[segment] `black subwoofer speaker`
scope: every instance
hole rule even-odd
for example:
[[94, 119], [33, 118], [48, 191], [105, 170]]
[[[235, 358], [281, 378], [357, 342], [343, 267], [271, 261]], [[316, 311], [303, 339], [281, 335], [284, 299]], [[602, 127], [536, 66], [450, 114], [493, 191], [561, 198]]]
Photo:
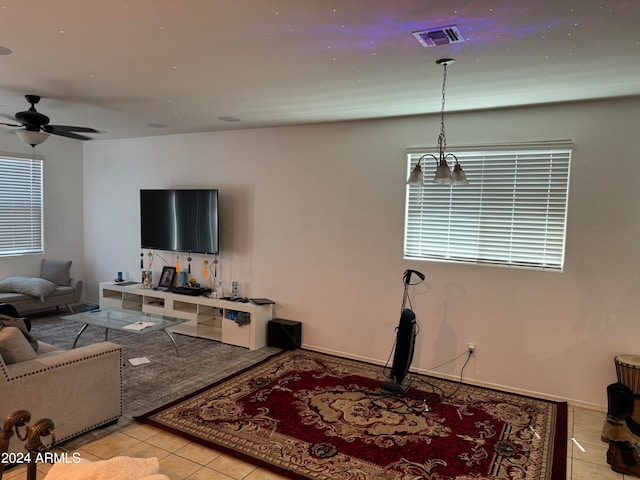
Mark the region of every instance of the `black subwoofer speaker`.
[[301, 347], [301, 322], [276, 318], [268, 322], [268, 346], [285, 349], [293, 350]]

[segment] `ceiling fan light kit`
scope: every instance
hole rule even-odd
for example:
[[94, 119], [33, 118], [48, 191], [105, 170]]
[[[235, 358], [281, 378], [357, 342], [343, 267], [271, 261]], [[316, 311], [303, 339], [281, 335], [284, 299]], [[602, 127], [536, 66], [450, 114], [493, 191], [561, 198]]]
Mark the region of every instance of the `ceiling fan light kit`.
[[33, 147], [44, 142], [51, 134], [79, 140], [90, 140], [91, 138], [77, 133], [77, 132], [90, 133], [101, 133], [94, 128], [62, 125], [50, 125], [50, 118], [36, 110], [35, 105], [40, 102], [41, 97], [37, 95], [28, 94], [24, 97], [30, 105], [29, 109], [25, 111], [17, 112], [14, 117], [6, 115], [1, 115], [7, 118], [19, 122], [18, 124], [10, 123], [0, 123], [0, 124], [13, 127], [25, 127], [15, 132], [24, 142]]
[[[406, 183], [409, 185], [420, 186], [424, 186], [424, 176], [421, 165], [421, 161], [426, 157], [433, 157], [436, 161], [436, 171], [433, 180], [433, 184], [448, 185], [468, 185], [469, 183], [463, 170], [456, 156], [450, 153], [446, 154], [446, 142], [444, 116], [445, 106], [445, 89], [446, 83], [447, 65], [454, 63], [454, 59], [447, 58], [436, 59], [436, 64], [443, 66], [442, 100], [441, 112], [440, 131], [437, 143], [438, 147], [438, 158], [431, 154], [424, 154], [418, 161], [410, 175]], [[447, 157], [453, 157], [455, 164], [452, 172], [447, 162]]]
[[41, 132], [33, 131], [24, 129], [26, 130], [17, 130], [16, 133], [20, 139], [29, 145], [33, 147], [42, 143], [49, 137], [49, 134]]

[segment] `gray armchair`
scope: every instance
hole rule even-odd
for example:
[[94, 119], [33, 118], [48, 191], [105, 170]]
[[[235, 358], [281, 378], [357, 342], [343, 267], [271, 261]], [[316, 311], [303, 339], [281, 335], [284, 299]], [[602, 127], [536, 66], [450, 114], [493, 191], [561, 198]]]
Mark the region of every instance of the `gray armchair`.
[[[49, 418], [54, 420], [56, 441], [60, 442], [100, 426], [117, 421], [122, 414], [122, 354], [120, 345], [109, 342], [102, 342], [70, 350], [63, 350], [51, 345], [28, 338], [17, 324], [0, 328], [0, 418], [6, 418], [14, 412], [20, 410], [28, 410], [34, 419]], [[24, 451], [24, 445], [14, 441], [10, 451]], [[37, 342], [37, 352], [32, 344]]]

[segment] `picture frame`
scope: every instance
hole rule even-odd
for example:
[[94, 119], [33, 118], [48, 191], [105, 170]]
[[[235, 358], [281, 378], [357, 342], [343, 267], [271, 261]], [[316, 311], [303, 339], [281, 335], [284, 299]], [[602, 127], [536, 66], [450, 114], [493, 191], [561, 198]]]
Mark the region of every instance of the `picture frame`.
[[164, 266], [161, 275], [158, 287], [167, 288], [172, 288], [173, 284], [176, 273], [176, 268], [169, 266]]

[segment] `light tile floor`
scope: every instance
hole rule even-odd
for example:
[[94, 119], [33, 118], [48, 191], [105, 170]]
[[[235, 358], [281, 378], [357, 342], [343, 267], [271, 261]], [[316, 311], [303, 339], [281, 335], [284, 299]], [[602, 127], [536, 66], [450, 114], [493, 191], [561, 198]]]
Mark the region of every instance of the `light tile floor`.
[[606, 462], [606, 455], [608, 444], [600, 439], [606, 415], [605, 413], [576, 407], [569, 407], [567, 459], [567, 479], [576, 480], [629, 480], [637, 477], [615, 473]]
[[[106, 437], [84, 446], [79, 451], [80, 457], [92, 460], [106, 459], [121, 455], [137, 457], [157, 457], [160, 462], [160, 472], [165, 474], [172, 480], [277, 480], [286, 478], [269, 472], [243, 461], [234, 458], [213, 449], [206, 448], [177, 436], [147, 425], [133, 424]], [[607, 444], [601, 441], [600, 437], [605, 417], [604, 413], [577, 407], [569, 407], [568, 428], [567, 480], [620, 480], [634, 478], [614, 473], [606, 463]], [[26, 478], [26, 467], [21, 466], [7, 471], [3, 480], [16, 480]], [[38, 480], [43, 479], [50, 466], [45, 464], [38, 464]]]

